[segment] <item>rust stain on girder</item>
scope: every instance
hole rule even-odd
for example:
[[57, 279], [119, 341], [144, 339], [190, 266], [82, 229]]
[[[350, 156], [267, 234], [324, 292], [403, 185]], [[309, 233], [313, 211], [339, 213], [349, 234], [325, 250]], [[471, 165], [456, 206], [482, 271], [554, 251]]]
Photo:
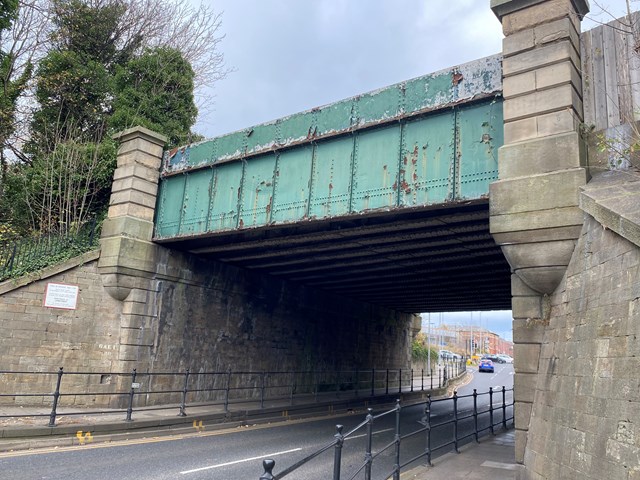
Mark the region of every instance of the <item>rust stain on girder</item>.
[[[214, 164], [218, 165], [279, 151], [376, 127], [421, 116], [467, 103], [494, 97], [501, 94], [501, 57], [492, 56], [387, 87], [321, 107], [316, 107], [306, 111], [209, 140], [185, 146], [166, 154], [161, 176], [166, 177]], [[218, 142], [226, 143], [223, 149], [219, 149]], [[299, 122], [293, 130], [286, 128]], [[317, 120], [322, 117], [322, 129]], [[286, 133], [279, 134], [284, 127]], [[265, 136], [266, 131], [274, 134]]]

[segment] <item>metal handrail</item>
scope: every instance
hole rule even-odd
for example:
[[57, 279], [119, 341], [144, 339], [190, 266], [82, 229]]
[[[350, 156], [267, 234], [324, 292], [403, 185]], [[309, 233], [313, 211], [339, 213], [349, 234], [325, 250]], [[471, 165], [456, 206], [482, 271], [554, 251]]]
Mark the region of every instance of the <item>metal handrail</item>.
[[96, 228], [97, 224], [95, 217], [82, 225], [73, 232], [43, 235], [35, 237], [26, 237], [14, 240], [0, 241], [0, 281], [10, 278], [14, 275], [28, 273], [45, 267], [58, 261], [57, 255], [70, 249], [75, 249], [78, 255], [98, 246], [99, 235]]
[[[63, 412], [65, 416], [126, 413], [125, 421], [131, 421], [136, 411], [170, 410], [178, 409], [178, 416], [187, 416], [188, 406], [221, 406], [227, 413], [231, 404], [240, 404], [257, 401], [263, 409], [266, 401], [285, 400], [292, 406], [298, 397], [315, 402], [330, 395], [340, 398], [349, 396], [366, 398], [384, 394], [391, 388], [394, 392], [430, 391], [447, 385], [447, 376], [432, 371], [427, 375], [421, 370], [421, 378], [428, 375], [432, 388], [425, 388], [425, 380], [402, 369], [380, 369], [329, 371], [223, 371], [198, 372], [190, 368], [183, 372], [140, 372], [134, 369], [130, 372], [111, 372], [67, 371], [60, 367], [56, 372], [41, 372], [0, 370], [0, 385], [9, 385], [6, 376], [14, 376], [13, 383], [21, 386], [34, 385], [47, 391], [1, 391], [0, 398], [14, 397], [21, 406], [21, 414], [0, 415], [1, 418], [49, 417], [48, 426], [55, 427], [59, 409], [67, 398], [77, 399], [83, 397], [104, 398], [98, 405], [118, 405], [117, 409], [106, 406], [101, 410], [89, 410], [78, 408]], [[42, 398], [40, 405], [46, 405], [49, 397], [51, 410], [49, 414], [29, 410], [27, 398]], [[90, 387], [106, 378], [120, 377], [108, 391], [98, 391]], [[158, 389], [155, 385], [159, 377], [170, 377]], [[19, 381], [23, 376], [29, 376], [29, 381]], [[452, 370], [463, 372], [461, 365]], [[42, 381], [33, 381], [34, 377], [42, 377]], [[443, 371], [453, 369], [445, 364]], [[359, 374], [366, 371], [366, 375]]]
[[[495, 391], [491, 387], [487, 393], [479, 393], [474, 389], [473, 394], [460, 396], [455, 391], [451, 398], [432, 400], [430, 395], [424, 405], [425, 416], [423, 418], [424, 427], [401, 436], [400, 421], [401, 408], [399, 399], [395, 407], [380, 414], [374, 416], [369, 408], [365, 420], [346, 434], [342, 434], [343, 425], [336, 425], [336, 433], [332, 442], [324, 446], [287, 468], [274, 475], [275, 461], [272, 459], [264, 459], [263, 464], [264, 471], [259, 480], [280, 480], [330, 449], [335, 446], [336, 452], [334, 456], [332, 480], [341, 480], [341, 468], [342, 448], [344, 439], [366, 426], [366, 445], [363, 457], [364, 461], [347, 480], [353, 480], [364, 471], [364, 480], [371, 480], [372, 465], [375, 459], [388, 449], [395, 446], [395, 462], [391, 471], [383, 475], [387, 479], [399, 480], [402, 469], [425, 457], [428, 465], [432, 466], [431, 459], [434, 451], [453, 445], [455, 450], [459, 454], [458, 443], [462, 440], [474, 436], [477, 443], [481, 433], [490, 429], [490, 434], [495, 434], [494, 428], [500, 424], [506, 431], [514, 421], [513, 413], [507, 418], [507, 408], [514, 405], [513, 397], [508, 404], [506, 398], [506, 392], [513, 392], [513, 388], [507, 389], [504, 385], [501, 390], [501, 403], [495, 408], [493, 402], [493, 395]], [[392, 413], [396, 414], [395, 432], [393, 440], [374, 453], [371, 449], [373, 432], [372, 426], [375, 419]], [[425, 434], [425, 448], [421, 453], [401, 463], [400, 454], [402, 442], [419, 434]], [[437, 402], [451, 402], [454, 420], [433, 424], [432, 417], [432, 404]], [[454, 424], [452, 440], [432, 448], [432, 433], [436, 428]], [[459, 415], [458, 402], [462, 398], [473, 398], [473, 407], [469, 415]], [[458, 426], [462, 420], [474, 418], [472, 433], [460, 436]], [[477, 407], [478, 396], [489, 395], [490, 401], [488, 411], [479, 411]], [[490, 415], [490, 427], [478, 429], [478, 418], [482, 415]], [[494, 415], [498, 411], [502, 418], [500, 422], [494, 424]]]

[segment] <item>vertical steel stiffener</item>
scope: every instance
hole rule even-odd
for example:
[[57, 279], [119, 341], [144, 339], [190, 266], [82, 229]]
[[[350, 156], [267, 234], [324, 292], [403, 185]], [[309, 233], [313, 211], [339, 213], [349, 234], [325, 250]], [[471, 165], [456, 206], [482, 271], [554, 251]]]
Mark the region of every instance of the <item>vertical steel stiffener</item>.
[[497, 150], [503, 143], [500, 57], [495, 56], [415, 79], [173, 151], [165, 155], [157, 206], [155, 238], [161, 239], [338, 217], [376, 211], [394, 210], [482, 198], [488, 196], [489, 184], [498, 177]]

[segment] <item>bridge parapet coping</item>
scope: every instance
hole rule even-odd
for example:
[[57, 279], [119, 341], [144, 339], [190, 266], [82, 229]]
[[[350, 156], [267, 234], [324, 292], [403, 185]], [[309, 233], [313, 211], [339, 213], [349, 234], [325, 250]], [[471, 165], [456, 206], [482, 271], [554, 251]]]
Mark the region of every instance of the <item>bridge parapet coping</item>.
[[605, 227], [615, 232], [636, 245], [640, 247], [640, 173], [630, 170], [628, 171], [611, 171], [602, 173], [594, 177], [591, 182], [581, 188], [580, 207]]

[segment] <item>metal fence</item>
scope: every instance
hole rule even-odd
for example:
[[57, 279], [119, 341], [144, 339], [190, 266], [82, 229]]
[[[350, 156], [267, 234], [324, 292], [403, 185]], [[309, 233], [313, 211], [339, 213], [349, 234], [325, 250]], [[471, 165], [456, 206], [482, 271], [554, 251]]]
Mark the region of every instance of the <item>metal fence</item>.
[[[394, 408], [375, 415], [370, 407], [364, 420], [345, 434], [343, 425], [336, 425], [336, 434], [331, 442], [287, 468], [274, 474], [275, 462], [272, 458], [263, 461], [264, 472], [258, 480], [280, 480], [326, 452], [333, 451], [332, 473], [322, 477], [336, 480], [361, 478], [371, 480], [373, 467], [376, 461], [388, 451], [392, 451], [393, 467], [380, 478], [399, 480], [402, 470], [423, 458], [430, 467], [433, 453], [451, 446], [458, 454], [460, 443], [473, 438], [477, 443], [483, 434], [495, 434], [496, 426], [506, 430], [513, 425], [513, 395], [507, 402], [507, 392], [513, 392], [513, 388], [508, 389], [504, 386], [495, 392], [493, 388], [484, 393], [479, 393], [474, 389], [472, 394], [459, 396], [455, 391], [452, 398], [432, 400], [430, 394], [424, 405], [424, 415], [421, 422], [423, 427], [403, 435], [400, 430], [401, 421], [401, 406], [399, 400]], [[348, 476], [342, 477], [342, 456], [345, 440], [352, 438], [365, 429], [365, 449], [362, 463], [355, 466], [355, 471], [349, 472]], [[395, 427], [392, 440], [377, 451], [372, 450], [373, 425], [376, 421], [385, 416], [395, 414]], [[420, 453], [409, 458], [401, 458], [403, 442], [413, 438], [423, 439], [424, 447]], [[434, 404], [451, 402], [451, 413], [446, 420], [438, 422], [433, 413]], [[443, 442], [434, 445], [434, 432], [440, 429], [447, 429]], [[488, 396], [488, 407], [484, 410], [479, 407], [479, 398]], [[466, 409], [460, 407], [461, 400], [468, 400]], [[377, 469], [376, 476], [380, 477], [381, 469]], [[484, 418], [484, 427], [480, 424]], [[495, 405], [496, 398], [500, 401]]]
[[[141, 373], [135, 369], [130, 372], [66, 372], [62, 367], [55, 372], [0, 371], [0, 405], [21, 405], [20, 414], [0, 415], [0, 418], [45, 417], [49, 419], [48, 426], [55, 426], [60, 407], [65, 407], [64, 416], [123, 413], [126, 421], [132, 421], [135, 411], [166, 410], [177, 410], [179, 416], [186, 416], [188, 407], [219, 406], [227, 413], [231, 404], [257, 402], [260, 408], [264, 408], [267, 401], [284, 400], [290, 404], [325, 400], [332, 398], [364, 397], [418, 391], [427, 391], [445, 386], [450, 378], [455, 378], [467, 370], [463, 361], [445, 363], [430, 372], [398, 369], [377, 369], [334, 371], [261, 371], [183, 372]], [[88, 405], [104, 405], [110, 407], [94, 410], [79, 407]]]
[[56, 263], [68, 257], [83, 253], [98, 246], [99, 235], [96, 229], [96, 220], [92, 219], [84, 224], [75, 231], [64, 234], [53, 234], [0, 242], [0, 281], [19, 275], [32, 272]]

